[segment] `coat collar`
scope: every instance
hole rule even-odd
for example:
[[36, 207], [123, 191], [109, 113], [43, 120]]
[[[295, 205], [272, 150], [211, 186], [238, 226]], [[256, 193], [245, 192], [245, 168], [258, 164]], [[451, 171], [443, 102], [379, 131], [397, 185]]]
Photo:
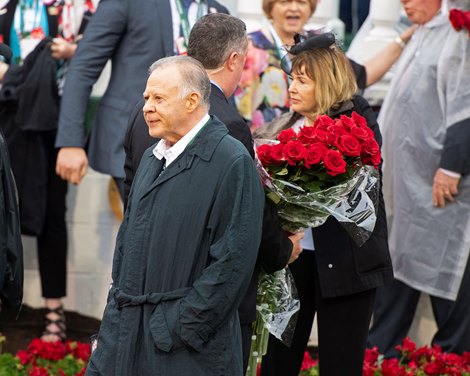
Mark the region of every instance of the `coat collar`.
[[328, 116], [333, 117], [337, 117], [342, 114], [351, 110], [354, 108], [354, 105], [351, 99], [346, 101], [341, 103], [340, 107], [337, 109], [330, 109], [328, 112]]
[[[185, 170], [190, 169], [195, 158], [199, 158], [205, 161], [209, 161], [212, 157], [219, 143], [228, 133], [228, 131], [224, 124], [211, 114], [211, 118], [201, 131], [183, 153], [162, 172], [163, 162], [159, 160], [153, 155], [152, 150], [153, 146], [146, 151], [147, 157], [144, 168], [146, 171], [140, 174], [145, 176], [140, 180], [143, 191], [138, 189], [141, 193], [141, 199], [149, 193], [156, 187], [171, 179]], [[155, 174], [147, 173], [149, 171], [155, 171]], [[155, 179], [156, 174], [160, 175]]]

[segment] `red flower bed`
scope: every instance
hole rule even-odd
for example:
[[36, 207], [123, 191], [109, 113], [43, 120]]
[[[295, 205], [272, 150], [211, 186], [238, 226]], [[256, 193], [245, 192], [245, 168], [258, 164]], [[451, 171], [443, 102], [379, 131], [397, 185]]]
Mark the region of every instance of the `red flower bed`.
[[[417, 348], [415, 343], [408, 338], [405, 338], [402, 345], [397, 346], [397, 350], [401, 352], [401, 359], [386, 359], [381, 355], [376, 347], [366, 350], [363, 368], [363, 376], [470, 376], [470, 352], [466, 352], [461, 355], [445, 353], [439, 346], [425, 346]], [[318, 363], [312, 360], [309, 354], [306, 352], [300, 375], [301, 376], [319, 376]]]
[[90, 345], [74, 341], [60, 342], [46, 342], [39, 339], [33, 339], [26, 349], [18, 351], [16, 355], [8, 354], [4, 354], [0, 355], [0, 374], [7, 376], [80, 376], [85, 374], [86, 366], [91, 353]]

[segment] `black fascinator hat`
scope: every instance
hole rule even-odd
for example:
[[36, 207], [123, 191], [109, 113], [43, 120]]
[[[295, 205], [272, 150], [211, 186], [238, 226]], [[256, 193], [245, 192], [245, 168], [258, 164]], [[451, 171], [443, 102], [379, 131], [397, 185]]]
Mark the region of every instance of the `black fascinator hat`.
[[290, 74], [291, 70], [291, 65], [290, 56], [294, 56], [306, 51], [312, 51], [318, 49], [323, 49], [330, 48], [336, 44], [336, 40], [335, 35], [331, 32], [325, 32], [327, 33], [315, 34], [310, 34], [306, 35], [302, 34], [295, 34], [294, 39], [295, 44], [289, 48], [285, 49], [289, 52], [281, 59], [281, 67], [285, 73]]
[[296, 55], [300, 53], [305, 51], [309, 51], [319, 49], [329, 48], [335, 44], [336, 41], [334, 33], [329, 32], [321, 34], [308, 36], [297, 34], [294, 37], [295, 44], [289, 49], [289, 54]]

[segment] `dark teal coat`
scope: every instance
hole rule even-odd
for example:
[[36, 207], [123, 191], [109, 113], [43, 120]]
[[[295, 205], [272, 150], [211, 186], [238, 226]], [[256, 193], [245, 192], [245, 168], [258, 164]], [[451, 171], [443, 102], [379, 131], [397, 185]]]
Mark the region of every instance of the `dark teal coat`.
[[228, 135], [226, 127], [213, 117], [182, 154], [155, 179], [162, 168], [162, 163], [153, 155], [151, 146], [144, 154], [132, 186], [127, 211], [118, 234], [113, 264], [113, 281], [99, 334], [97, 350], [92, 355], [86, 375], [193, 376], [242, 376], [242, 355], [237, 308], [250, 280], [255, 264], [261, 233], [264, 193], [252, 160], [243, 145]]

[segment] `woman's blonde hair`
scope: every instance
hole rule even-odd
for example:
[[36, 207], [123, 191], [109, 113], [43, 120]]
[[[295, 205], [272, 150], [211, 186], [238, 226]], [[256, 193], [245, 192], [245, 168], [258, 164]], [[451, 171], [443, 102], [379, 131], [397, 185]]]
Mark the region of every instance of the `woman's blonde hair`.
[[[275, 3], [279, 1], [280, 0], [263, 0], [262, 3], [262, 8], [267, 18], [270, 19], [272, 18], [271, 13], [272, 13], [272, 9]], [[317, 2], [317, 0], [308, 0], [311, 9], [310, 16], [312, 16], [316, 8]]]
[[292, 72], [297, 74], [301, 72], [303, 67], [306, 75], [315, 82], [313, 95], [315, 96], [317, 107], [312, 115], [317, 116], [321, 114], [327, 114], [330, 109], [338, 109], [342, 102], [349, 100], [353, 97], [357, 90], [357, 85], [355, 76], [351, 66], [345, 54], [338, 48], [334, 46], [333, 47], [304, 51], [293, 57], [292, 62]]

